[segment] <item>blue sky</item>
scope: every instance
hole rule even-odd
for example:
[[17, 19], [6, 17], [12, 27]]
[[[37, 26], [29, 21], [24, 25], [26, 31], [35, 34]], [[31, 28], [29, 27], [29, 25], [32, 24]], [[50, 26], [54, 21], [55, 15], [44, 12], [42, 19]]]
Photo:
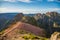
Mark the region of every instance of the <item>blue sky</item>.
[[17, 12], [30, 13], [36, 13], [41, 12], [39, 13], [44, 13], [50, 11], [48, 12], [55, 11], [60, 12], [60, 1], [56, 0], [0, 0], [0, 13], [4, 13], [13, 12]]

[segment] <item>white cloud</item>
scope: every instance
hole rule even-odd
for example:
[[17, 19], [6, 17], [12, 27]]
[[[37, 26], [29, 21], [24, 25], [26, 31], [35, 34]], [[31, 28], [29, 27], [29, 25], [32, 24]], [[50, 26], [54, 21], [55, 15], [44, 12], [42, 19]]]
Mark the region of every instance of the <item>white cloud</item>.
[[57, 11], [55, 12], [60, 11], [60, 8], [48, 8], [46, 9], [42, 9], [41, 12], [45, 13], [46, 12], [50, 12], [55, 11]]
[[3, 8], [0, 8], [0, 12], [4, 13], [9, 12], [20, 12], [21, 10], [20, 9], [16, 9], [8, 8], [4, 7], [5, 8], [1, 7]]
[[25, 9], [13, 8], [7, 8], [5, 7], [3, 8], [4, 7], [0, 8], [0, 13], [4, 13], [13, 12], [18, 12], [29, 13], [38, 13], [38, 12], [42, 13], [54, 11], [60, 11], [60, 8], [54, 8], [42, 9]]
[[4, 13], [11, 12], [18, 12], [29, 13], [35, 13], [39, 12], [39, 10], [29, 9], [23, 9], [15, 8], [17, 9], [13, 8], [7, 8], [3, 7], [5, 8], [0, 8], [0, 13]]
[[54, 0], [47, 0], [50, 1], [56, 1]]
[[5, 1], [12, 2], [16, 2], [16, 0], [3, 0]]
[[13, 2], [17, 2], [18, 1], [28, 3], [33, 2], [30, 0], [5, 0], [3, 1]]
[[25, 2], [29, 3], [33, 1], [29, 0], [19, 0], [17, 1]]

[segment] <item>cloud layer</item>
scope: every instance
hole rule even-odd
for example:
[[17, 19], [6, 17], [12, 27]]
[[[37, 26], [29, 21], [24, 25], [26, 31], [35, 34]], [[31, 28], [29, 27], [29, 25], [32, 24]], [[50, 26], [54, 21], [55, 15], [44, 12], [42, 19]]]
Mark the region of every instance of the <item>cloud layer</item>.
[[47, 0], [50, 1], [55, 1], [53, 0]]
[[2, 1], [13, 2], [17, 2], [17, 1], [29, 3], [33, 1], [29, 0], [4, 0]]
[[25, 2], [29, 3], [33, 1], [29, 0], [19, 0], [17, 1]]
[[13, 8], [5, 8], [7, 7], [3, 8], [4, 7], [0, 8], [0, 13], [4, 13], [11, 12], [18, 12], [29, 13], [40, 13], [38, 12], [42, 13], [54, 11], [60, 11], [60, 8], [54, 8], [42, 9], [21, 9], [15, 8], [17, 9]]
[[[33, 0], [33, 1], [31, 0], [0, 0], [0, 1], [4, 1], [13, 2], [21, 1], [20, 2], [30, 3], [34, 1], [44, 1], [45, 0]], [[56, 1], [54, 0], [46, 0], [49, 1]]]

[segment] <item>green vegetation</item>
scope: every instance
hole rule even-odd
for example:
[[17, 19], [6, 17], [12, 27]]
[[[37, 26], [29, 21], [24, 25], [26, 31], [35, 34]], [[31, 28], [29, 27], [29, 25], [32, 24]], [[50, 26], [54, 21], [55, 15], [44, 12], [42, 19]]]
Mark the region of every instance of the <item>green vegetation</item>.
[[25, 35], [21, 37], [25, 39], [26, 40], [30, 40], [28, 39], [35, 40], [35, 39], [42, 40], [48, 40], [48, 39], [43, 37], [37, 36], [27, 31], [23, 30], [18, 30], [18, 33]]
[[27, 36], [23, 36], [22, 38], [26, 39], [37, 40], [35, 39], [40, 40], [49, 40], [46, 38], [40, 37], [33, 35], [25, 35]]
[[38, 25], [36, 19], [35, 21], [34, 17], [26, 16], [24, 16], [21, 21], [27, 23], [37, 26]]
[[4, 31], [5, 30], [0, 31], [0, 35], [1, 35], [5, 32]]

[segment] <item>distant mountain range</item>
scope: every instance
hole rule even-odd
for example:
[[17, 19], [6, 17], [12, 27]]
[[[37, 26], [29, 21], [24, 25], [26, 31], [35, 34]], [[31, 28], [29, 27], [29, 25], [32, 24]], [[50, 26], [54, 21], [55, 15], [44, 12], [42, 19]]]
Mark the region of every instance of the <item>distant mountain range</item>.
[[[6, 30], [10, 28], [11, 27], [15, 27], [10, 25], [12, 25], [16, 24], [18, 22], [27, 23], [23, 25], [27, 25], [27, 27], [29, 26], [27, 24], [31, 24], [29, 25], [30, 27], [31, 25], [37, 27], [41, 28], [46, 31], [43, 33], [47, 36], [44, 37], [50, 37], [52, 33], [56, 32], [56, 31], [60, 32], [60, 13], [56, 12], [48, 12], [44, 14], [39, 13], [33, 14], [29, 14], [17, 13], [11, 13], [7, 14], [9, 13], [3, 14], [5, 13], [1, 14], [0, 15], [1, 15], [0, 18], [0, 31]], [[34, 29], [33, 27], [31, 30], [34, 31], [32, 29]], [[38, 30], [37, 28], [36, 30]], [[30, 32], [30, 31], [29, 30], [29, 32]], [[42, 30], [42, 32], [43, 32], [43, 31]]]

